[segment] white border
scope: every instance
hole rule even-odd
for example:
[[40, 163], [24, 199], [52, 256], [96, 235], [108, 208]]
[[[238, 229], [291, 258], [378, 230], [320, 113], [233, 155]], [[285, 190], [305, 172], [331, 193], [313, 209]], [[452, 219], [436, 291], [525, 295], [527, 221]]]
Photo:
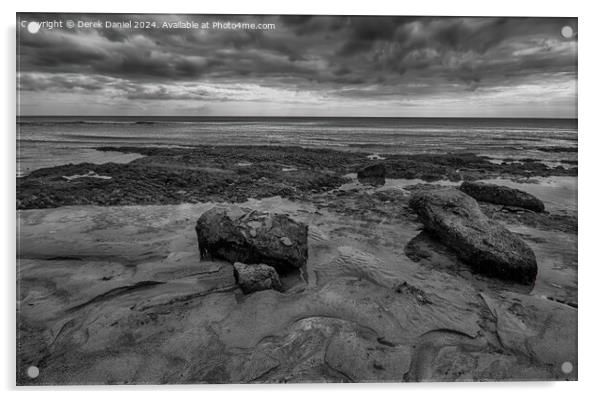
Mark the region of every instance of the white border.
[[[421, 398], [442, 397], [512, 398], [519, 396], [558, 398], [586, 397], [596, 390], [601, 354], [597, 339], [601, 329], [598, 287], [601, 277], [602, 259], [596, 249], [599, 244], [600, 211], [597, 206], [600, 201], [601, 184], [598, 177], [602, 130], [602, 125], [595, 116], [601, 114], [600, 95], [600, 14], [595, 2], [506, 0], [496, 2], [455, 0], [427, 1], [401, 1], [371, 0], [363, 2], [310, 0], [296, 2], [251, 0], [241, 1], [222, 0], [214, 2], [194, 1], [187, 2], [136, 0], [102, 0], [95, 3], [78, 1], [24, 0], [19, 2], [6, 1], [2, 3], [2, 72], [4, 90], [1, 96], [3, 121], [2, 144], [2, 203], [5, 217], [2, 241], [4, 260], [2, 270], [3, 295], [1, 341], [3, 348], [0, 363], [1, 386], [9, 398], [17, 395], [35, 399], [78, 397], [86, 390], [86, 398], [125, 397], [133, 390], [149, 399], [162, 398], [170, 391], [178, 397], [218, 396], [227, 398], [250, 397], [305, 398], [317, 395], [344, 395], [348, 398], [363, 398], [374, 390], [376, 395], [415, 395]], [[580, 174], [579, 201], [579, 267], [579, 382], [565, 383], [522, 383], [384, 384], [263, 386], [224, 385], [220, 386], [116, 387], [75, 387], [36, 389], [15, 387], [15, 117], [15, 14], [19, 12], [113, 12], [283, 14], [411, 15], [518, 16], [566, 16], [579, 18], [579, 162]]]

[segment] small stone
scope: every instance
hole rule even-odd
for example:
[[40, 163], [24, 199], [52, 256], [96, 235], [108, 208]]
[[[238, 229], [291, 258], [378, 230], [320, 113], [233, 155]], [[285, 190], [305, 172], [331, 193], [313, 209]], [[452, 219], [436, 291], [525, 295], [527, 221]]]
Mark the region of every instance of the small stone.
[[264, 264], [248, 265], [237, 261], [234, 265], [234, 274], [237, 282], [245, 294], [248, 294], [253, 292], [271, 289], [280, 290], [281, 288], [281, 283], [278, 275], [276, 271], [273, 267]]
[[281, 241], [283, 245], [288, 246], [292, 246], [292, 244], [291, 240], [287, 237], [281, 237], [280, 240]]
[[379, 362], [378, 361], [374, 361], [373, 364], [374, 369], [379, 370], [383, 370], [385, 369], [383, 365]]

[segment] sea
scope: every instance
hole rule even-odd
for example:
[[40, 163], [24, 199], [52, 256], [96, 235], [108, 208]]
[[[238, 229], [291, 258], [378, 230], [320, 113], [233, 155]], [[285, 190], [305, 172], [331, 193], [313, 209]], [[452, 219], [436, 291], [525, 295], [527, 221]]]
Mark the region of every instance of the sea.
[[[101, 152], [94, 149], [101, 146], [144, 146], [183, 147], [201, 145], [250, 145], [295, 146], [365, 152], [379, 158], [387, 154], [456, 153], [469, 152], [490, 157], [494, 163], [510, 159], [537, 159], [551, 166], [574, 166], [577, 160], [578, 126], [576, 119], [472, 118], [368, 118], [334, 117], [144, 117], [119, 116], [17, 116], [17, 176], [24, 176], [36, 169], [71, 163], [129, 162], [141, 155], [116, 152]], [[544, 151], [551, 148], [555, 151]]]

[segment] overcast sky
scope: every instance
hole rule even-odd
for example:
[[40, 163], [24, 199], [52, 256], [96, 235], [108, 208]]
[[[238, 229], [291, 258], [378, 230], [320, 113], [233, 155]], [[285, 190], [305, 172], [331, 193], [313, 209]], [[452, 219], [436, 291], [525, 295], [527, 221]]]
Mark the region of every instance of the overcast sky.
[[298, 116], [571, 117], [576, 117], [577, 95], [577, 19], [521, 18], [489, 18], [278, 16], [128, 15], [54, 15], [20, 14], [19, 19], [28, 21], [59, 20], [114, 21], [129, 20], [167, 22], [173, 21], [274, 23], [275, 30], [167, 29], [42, 29], [34, 34], [17, 26], [18, 54], [17, 87], [22, 115], [201, 115]]

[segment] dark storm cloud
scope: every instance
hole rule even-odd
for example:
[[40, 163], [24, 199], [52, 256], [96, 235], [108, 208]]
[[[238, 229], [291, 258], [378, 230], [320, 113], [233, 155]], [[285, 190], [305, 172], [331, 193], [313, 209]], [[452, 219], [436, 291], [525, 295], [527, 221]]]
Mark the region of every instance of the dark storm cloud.
[[[446, 90], [457, 93], [529, 84], [536, 85], [552, 76], [576, 80], [576, 37], [564, 38], [560, 33], [564, 25], [577, 30], [576, 19], [544, 18], [479, 18], [304, 16], [134, 15], [20, 14], [20, 18], [26, 20], [47, 20], [54, 19], [170, 22], [181, 21], [232, 21], [276, 24], [276, 30], [226, 30], [86, 28], [43, 30], [34, 35], [22, 29], [18, 29], [20, 77], [19, 88], [24, 91], [60, 90], [92, 91], [127, 83], [122, 93], [126, 98], [156, 100], [209, 98], [211, 93], [189, 90], [190, 82], [241, 85], [257, 85], [268, 88], [336, 94], [345, 97], [356, 87], [358, 95], [365, 98], [411, 94], [417, 96], [432, 94]], [[158, 85], [153, 91], [148, 84]]]
[[551, 47], [546, 47], [545, 38], [530, 44], [545, 49], [548, 55], [536, 51], [527, 55], [518, 55], [512, 51], [512, 42], [518, 45], [525, 44], [539, 36], [557, 38], [557, 45], [562, 43], [559, 32], [563, 26], [574, 24], [571, 20], [488, 18], [451, 18], [399, 19], [385, 18], [381, 20], [374, 18], [366, 18], [351, 24], [349, 38], [340, 48], [337, 54], [350, 63], [359, 64], [363, 61], [371, 66], [371, 71], [394, 72], [402, 75], [410, 71], [426, 76], [438, 75], [448, 79], [464, 81], [471, 85], [487, 77], [493, 78], [502, 75], [539, 72], [532, 68], [536, 66], [543, 72], [554, 70], [576, 71], [576, 54], [557, 52]]
[[[279, 18], [260, 18], [280, 24], [276, 31], [232, 31], [208, 32], [204, 35], [188, 30], [151, 30], [147, 31], [115, 29], [79, 30], [74, 33], [55, 30], [35, 36], [21, 33], [21, 67], [23, 71], [44, 70], [55, 72], [69, 72], [84, 71], [124, 77], [143, 78], [189, 79], [213, 72], [224, 75], [224, 65], [235, 76], [253, 77], [274, 73], [300, 74], [305, 78], [312, 73], [299, 62], [318, 58], [328, 63], [330, 70], [314, 69], [314, 77], [321, 82], [329, 74], [334, 82], [340, 81], [341, 71], [352, 68], [367, 75], [371, 71], [400, 74], [413, 70], [428, 72], [433, 68], [453, 79], [474, 81], [483, 78], [473, 71], [484, 68], [489, 73], [496, 72], [489, 66], [501, 63], [496, 57], [516, 57], [503, 52], [494, 52], [503, 41], [540, 34], [559, 38], [560, 29], [566, 24], [571, 24], [571, 20], [487, 18], [435, 18], [286, 16]], [[533, 66], [543, 59], [537, 55], [522, 56], [513, 63], [520, 71], [522, 62]], [[570, 55], [559, 60], [567, 68], [574, 67], [574, 58]], [[461, 65], [446, 65], [445, 62], [454, 57], [461, 58]], [[370, 81], [370, 76], [356, 77], [353, 81]], [[320, 40], [326, 29], [330, 34], [330, 39]], [[202, 55], [205, 59], [200, 60], [193, 55]]]
[[128, 37], [127, 33], [122, 30], [110, 28], [106, 28], [104, 29], [99, 29], [98, 32], [100, 35], [113, 42], [121, 42], [121, 43], [125, 42], [128, 38]]
[[346, 27], [349, 32], [348, 34], [349, 38], [341, 48], [338, 53], [344, 56], [364, 52], [372, 48], [373, 44], [379, 40], [386, 41], [392, 41], [398, 28], [403, 27], [405, 23], [410, 22], [411, 19], [399, 17], [364, 17], [362, 18], [349, 18]]
[[61, 73], [81, 72], [107, 74], [111, 76], [139, 79], [167, 79], [184, 80], [197, 78], [208, 73], [222, 77], [229, 75], [234, 78], [238, 76], [255, 76], [293, 74], [307, 75], [313, 72], [297, 62], [305, 60], [294, 44], [278, 33], [255, 31], [223, 31], [206, 33], [188, 30], [167, 30], [131, 31], [105, 28], [95, 30], [57, 31], [43, 31], [36, 35], [22, 33], [20, 39], [20, 59], [22, 72], [39, 71]]

